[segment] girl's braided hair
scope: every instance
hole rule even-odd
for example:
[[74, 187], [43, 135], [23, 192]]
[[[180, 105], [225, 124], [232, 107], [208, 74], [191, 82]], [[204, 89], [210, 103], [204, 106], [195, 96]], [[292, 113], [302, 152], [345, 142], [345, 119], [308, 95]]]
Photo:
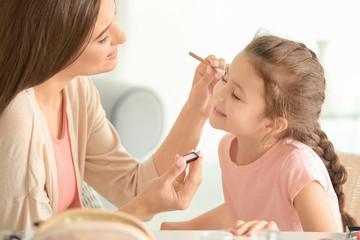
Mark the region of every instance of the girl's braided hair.
[[324, 70], [314, 52], [307, 48], [304, 44], [270, 35], [264, 35], [260, 36], [256, 36], [250, 44], [244, 50], [250, 58], [253, 65], [260, 77], [264, 78], [265, 90], [265, 101], [267, 102], [266, 113], [270, 117], [284, 117], [288, 122], [288, 127], [283, 134], [283, 138], [289, 137], [305, 144], [311, 147], [323, 161], [328, 171], [339, 202], [339, 206], [344, 230], [346, 225], [356, 225], [356, 221], [347, 213], [344, 210], [344, 195], [342, 188], [347, 178], [347, 173], [345, 169], [341, 164], [332, 144], [328, 139], [326, 134], [322, 131], [318, 120], [321, 112], [322, 105], [325, 99], [325, 93], [326, 83], [324, 75]]

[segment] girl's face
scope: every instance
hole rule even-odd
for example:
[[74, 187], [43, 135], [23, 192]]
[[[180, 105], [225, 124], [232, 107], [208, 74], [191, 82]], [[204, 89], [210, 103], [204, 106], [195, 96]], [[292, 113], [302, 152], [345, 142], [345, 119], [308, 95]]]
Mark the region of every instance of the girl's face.
[[126, 42], [126, 34], [118, 27], [116, 19], [116, 6], [114, 0], [102, 0], [98, 17], [89, 43], [79, 57], [66, 69], [76, 76], [81, 75], [92, 75], [110, 71], [116, 67], [117, 63], [117, 45]]
[[264, 83], [263, 79], [258, 76], [252, 66], [247, 55], [243, 52], [240, 52], [234, 59], [232, 63], [227, 70], [226, 76], [216, 84], [214, 91], [213, 108], [209, 120], [212, 127], [232, 133], [237, 136], [238, 140], [244, 139], [242, 140], [260, 139], [268, 133], [266, 127], [271, 121], [265, 117]]

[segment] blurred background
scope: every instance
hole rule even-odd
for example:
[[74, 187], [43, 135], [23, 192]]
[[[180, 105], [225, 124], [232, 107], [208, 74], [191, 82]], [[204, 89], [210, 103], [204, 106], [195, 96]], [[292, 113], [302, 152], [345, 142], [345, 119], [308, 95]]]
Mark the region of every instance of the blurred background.
[[[116, 0], [118, 23], [127, 35], [127, 42], [119, 47], [119, 64], [115, 71], [92, 77], [96, 80], [111, 79], [131, 85], [143, 86], [155, 92], [162, 102], [165, 116], [161, 138], [166, 136], [186, 100], [190, 90], [195, 69], [199, 62], [188, 55], [190, 50], [202, 57], [212, 54], [225, 59], [229, 63], [251, 40], [259, 29], [276, 35], [305, 43], [311, 49], [316, 52], [324, 68], [328, 84], [327, 95], [321, 118], [322, 127], [338, 151], [355, 152], [360, 154], [360, 83], [359, 70], [360, 42], [358, 4], [356, 0], [335, 1], [331, 0], [305, 0], [301, 1], [277, 0], [270, 1], [262, 0], [243, 1], [239, 0], [184, 0], [180, 1], [168, 0]], [[212, 129], [207, 123], [199, 147], [204, 154], [203, 182], [189, 209], [185, 210], [159, 214], [146, 224], [152, 229], [158, 230], [162, 221], [177, 221], [192, 218], [223, 203], [221, 178], [217, 155], [217, 145], [224, 132]]]

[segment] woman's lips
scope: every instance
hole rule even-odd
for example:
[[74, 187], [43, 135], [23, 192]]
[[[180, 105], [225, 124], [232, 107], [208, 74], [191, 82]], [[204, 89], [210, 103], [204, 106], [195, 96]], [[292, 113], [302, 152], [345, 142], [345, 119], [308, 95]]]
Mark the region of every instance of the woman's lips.
[[213, 110], [213, 114], [216, 116], [221, 117], [226, 117], [226, 115], [220, 110], [215, 106], [214, 106]]
[[117, 47], [116, 49], [109, 54], [106, 59], [107, 60], [112, 60], [116, 58], [118, 53]]

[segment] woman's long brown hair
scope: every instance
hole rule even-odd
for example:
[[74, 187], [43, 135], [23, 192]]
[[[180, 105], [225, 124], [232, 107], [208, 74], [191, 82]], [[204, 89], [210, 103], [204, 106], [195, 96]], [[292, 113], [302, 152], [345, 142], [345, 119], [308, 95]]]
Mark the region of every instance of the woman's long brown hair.
[[101, 0], [1, 0], [0, 17], [0, 115], [19, 92], [27, 88], [33, 87], [44, 82], [69, 65], [78, 57], [89, 39], [93, 30], [99, 11]]
[[325, 98], [325, 93], [326, 83], [324, 75], [324, 70], [314, 52], [307, 48], [304, 44], [275, 36], [267, 35], [255, 37], [245, 50], [259, 76], [264, 79], [265, 89], [265, 98], [267, 105], [267, 116], [274, 117], [280, 116], [286, 118], [289, 126], [282, 137], [289, 137], [305, 144], [311, 147], [323, 161], [328, 171], [339, 202], [339, 206], [344, 230], [346, 225], [356, 225], [356, 221], [349, 214], [344, 211], [344, 194], [342, 188], [347, 178], [347, 173], [345, 169], [341, 164], [332, 144], [328, 139], [326, 134], [322, 131], [318, 121]]

